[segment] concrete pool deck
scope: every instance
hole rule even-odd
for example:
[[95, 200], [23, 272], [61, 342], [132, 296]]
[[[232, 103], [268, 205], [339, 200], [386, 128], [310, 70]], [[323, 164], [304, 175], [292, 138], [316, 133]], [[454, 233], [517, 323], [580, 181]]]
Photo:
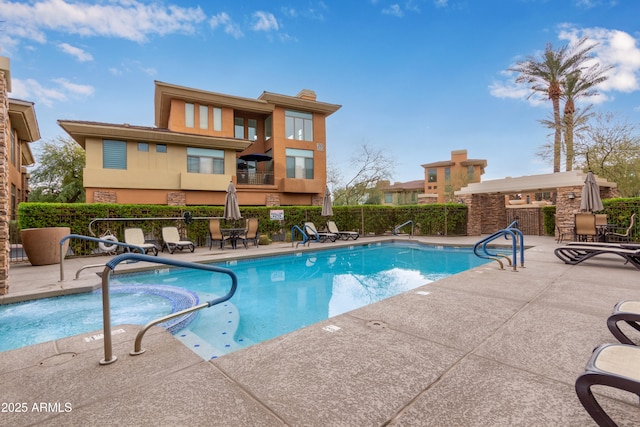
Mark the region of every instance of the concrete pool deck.
[[[499, 270], [496, 262], [490, 263], [217, 359], [204, 361], [163, 329], [153, 328], [145, 337], [143, 355], [129, 356], [139, 326], [113, 325], [113, 352], [119, 359], [106, 367], [98, 364], [104, 358], [103, 341], [95, 337], [99, 331], [0, 353], [0, 425], [15, 426], [101, 425], [348, 426], [396, 425], [401, 426], [578, 426], [595, 425], [577, 399], [573, 384], [597, 344], [616, 341], [606, 328], [606, 319], [617, 301], [640, 298], [639, 271], [618, 257], [595, 258], [577, 266], [566, 265], [554, 256], [555, 241], [549, 237], [525, 236], [525, 268]], [[65, 282], [58, 282], [60, 266], [11, 265], [10, 290], [3, 300], [99, 285], [95, 269], [82, 271], [80, 280], [74, 280], [75, 272], [84, 264], [108, 261], [108, 257], [65, 260]], [[601, 402], [620, 425], [640, 425], [637, 397], [605, 390]], [[170, 256], [188, 262], [291, 251], [291, 244], [222, 251], [199, 248], [194, 254], [178, 252]], [[476, 237], [420, 237], [413, 240], [437, 244], [468, 245], [480, 240]], [[311, 244], [318, 249], [339, 243]]]

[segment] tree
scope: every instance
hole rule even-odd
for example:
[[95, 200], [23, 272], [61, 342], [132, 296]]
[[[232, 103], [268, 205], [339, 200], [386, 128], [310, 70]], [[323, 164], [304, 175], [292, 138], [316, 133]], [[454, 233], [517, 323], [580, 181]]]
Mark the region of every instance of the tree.
[[[333, 188], [334, 205], [357, 205], [365, 203], [368, 199], [371, 190], [375, 188], [376, 183], [381, 180], [387, 180], [391, 178], [395, 166], [395, 162], [392, 158], [387, 156], [383, 150], [373, 148], [364, 143], [359, 151], [355, 153], [349, 160], [349, 168], [341, 168], [331, 161], [327, 171], [327, 181]], [[352, 171], [351, 177], [343, 178], [341, 171], [347, 170]]]
[[581, 97], [595, 96], [597, 92], [594, 87], [607, 80], [608, 77], [604, 75], [613, 66], [601, 67], [599, 63], [583, 70], [578, 69], [568, 75], [563, 82], [563, 93], [562, 97], [565, 101], [564, 111], [562, 120], [565, 148], [566, 171], [570, 171], [573, 169], [574, 153], [574, 127], [580, 123], [575, 123], [574, 114], [576, 111], [575, 100]]
[[83, 169], [85, 165], [85, 151], [72, 139], [59, 136], [56, 140], [44, 142], [39, 158], [38, 166], [31, 172], [30, 187], [31, 185], [30, 201], [45, 202], [85, 202], [85, 191], [83, 185]]
[[576, 158], [583, 170], [591, 170], [597, 175], [617, 184], [620, 197], [640, 197], [640, 137], [637, 132], [636, 127], [630, 124], [625, 120], [616, 119], [612, 113], [595, 115], [593, 122], [576, 140]]
[[565, 45], [555, 51], [551, 43], [547, 43], [541, 59], [529, 55], [526, 60], [518, 62], [514, 67], [508, 70], [519, 74], [516, 79], [516, 83], [524, 83], [530, 85], [531, 92], [530, 97], [536, 94], [544, 94], [552, 101], [554, 130], [553, 161], [553, 172], [560, 172], [562, 136], [562, 122], [560, 114], [560, 99], [563, 94], [562, 85], [567, 76], [581, 69], [583, 65], [590, 57], [591, 52], [597, 45], [584, 46], [588, 38], [582, 38], [572, 47]]

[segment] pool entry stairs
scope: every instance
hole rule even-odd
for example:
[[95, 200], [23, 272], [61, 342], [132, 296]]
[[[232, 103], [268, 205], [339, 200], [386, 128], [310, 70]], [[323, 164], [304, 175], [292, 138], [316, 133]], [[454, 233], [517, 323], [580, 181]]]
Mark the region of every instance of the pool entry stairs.
[[[498, 231], [486, 237], [475, 243], [473, 250], [474, 254], [481, 258], [494, 260], [500, 265], [500, 269], [504, 269], [503, 260], [507, 262], [509, 267], [511, 267], [513, 271], [517, 271], [518, 259], [517, 261], [518, 252], [520, 255], [520, 266], [524, 268], [524, 236], [521, 230], [518, 229], [518, 220], [511, 223], [507, 228]], [[511, 257], [505, 254], [490, 249], [487, 245], [500, 238], [507, 240], [511, 240]]]

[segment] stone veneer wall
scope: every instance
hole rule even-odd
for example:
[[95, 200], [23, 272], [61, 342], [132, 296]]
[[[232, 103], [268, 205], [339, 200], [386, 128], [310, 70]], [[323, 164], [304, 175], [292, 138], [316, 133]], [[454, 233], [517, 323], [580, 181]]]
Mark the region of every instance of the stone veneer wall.
[[265, 207], [266, 206], [280, 206], [280, 194], [270, 193], [266, 195]]
[[110, 191], [95, 191], [93, 194], [93, 199], [94, 203], [116, 203], [117, 199], [116, 192]]
[[186, 206], [186, 193], [182, 192], [169, 192], [167, 195], [167, 204], [170, 206]]
[[6, 76], [4, 72], [0, 70], [0, 220], [0, 295], [4, 295], [8, 292], [9, 286], [8, 275], [9, 277], [9, 253], [10, 251], [8, 214], [9, 212], [9, 196], [8, 181], [9, 177], [8, 164], [8, 149], [9, 133], [8, 125], [9, 121], [8, 112], [8, 101]]

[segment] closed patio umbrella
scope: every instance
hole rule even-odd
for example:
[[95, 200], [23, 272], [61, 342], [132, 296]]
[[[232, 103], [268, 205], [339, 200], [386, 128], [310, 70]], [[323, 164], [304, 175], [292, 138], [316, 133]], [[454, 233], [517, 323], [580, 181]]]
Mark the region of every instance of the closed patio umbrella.
[[602, 211], [604, 208], [601, 200], [599, 187], [597, 183], [594, 175], [592, 171], [589, 171], [585, 179], [585, 183], [582, 190], [582, 194], [580, 206], [580, 210], [589, 212]]
[[323, 200], [323, 204], [321, 214], [321, 216], [332, 216], [333, 214], [332, 205], [331, 194], [328, 188], [329, 187], [326, 187], [324, 196]]
[[225, 200], [224, 213], [224, 218], [228, 220], [237, 220], [241, 218], [241, 215], [237, 198], [235, 186], [234, 186], [233, 182], [230, 182], [227, 192]]

